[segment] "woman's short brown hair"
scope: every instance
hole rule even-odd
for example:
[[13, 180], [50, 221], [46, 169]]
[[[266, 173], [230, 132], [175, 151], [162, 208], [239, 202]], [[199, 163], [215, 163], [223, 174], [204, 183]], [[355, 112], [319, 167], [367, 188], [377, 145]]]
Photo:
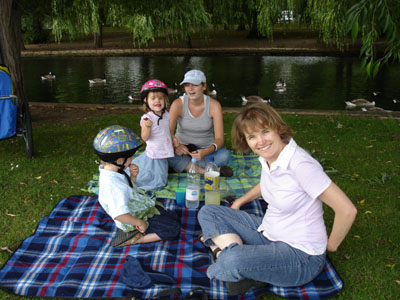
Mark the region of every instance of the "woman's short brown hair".
[[245, 134], [253, 131], [257, 128], [269, 128], [275, 131], [280, 135], [281, 139], [287, 141], [292, 136], [293, 132], [290, 127], [286, 124], [276, 110], [266, 103], [257, 103], [245, 108], [236, 118], [231, 129], [233, 148], [240, 152], [246, 153], [250, 151], [249, 147], [246, 140]]
[[169, 108], [169, 100], [168, 96], [164, 93], [160, 91], [149, 91], [146, 98], [142, 101], [144, 101], [143, 105], [143, 109], [146, 113], [151, 111], [147, 104], [146, 103], [148, 95], [151, 93], [157, 94], [159, 96], [163, 96], [165, 104], [165, 110], [168, 110]]

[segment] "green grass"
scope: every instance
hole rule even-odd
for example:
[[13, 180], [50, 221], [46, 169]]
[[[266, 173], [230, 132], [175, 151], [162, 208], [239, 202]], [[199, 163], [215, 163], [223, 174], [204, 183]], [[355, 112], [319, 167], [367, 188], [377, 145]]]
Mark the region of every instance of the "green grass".
[[[348, 116], [306, 116], [284, 115], [284, 119], [289, 123], [296, 132], [295, 137], [297, 143], [307, 150], [320, 161], [333, 180], [346, 192], [358, 209], [358, 216], [350, 232], [337, 253], [331, 253], [330, 257], [345, 283], [344, 289], [336, 299], [398, 299], [400, 287], [400, 135], [400, 121], [389, 119], [360, 118]], [[97, 171], [96, 157], [92, 149], [92, 140], [100, 129], [113, 124], [120, 124], [130, 127], [139, 133], [139, 115], [110, 115], [70, 124], [44, 125], [34, 128], [35, 157], [31, 160], [25, 158], [25, 148], [21, 137], [0, 141], [0, 247], [9, 247], [14, 252], [22, 241], [33, 233], [41, 218], [46, 217], [57, 203], [67, 196], [81, 194], [81, 190]], [[229, 131], [235, 114], [224, 115], [227, 147], [231, 146]], [[0, 267], [4, 264], [11, 255], [8, 251], [0, 251]], [[329, 229], [331, 225], [333, 216], [331, 209], [326, 207], [326, 222]], [[20, 299], [20, 297], [0, 291], [0, 299]], [[264, 299], [282, 299], [275, 296], [267, 295]]]

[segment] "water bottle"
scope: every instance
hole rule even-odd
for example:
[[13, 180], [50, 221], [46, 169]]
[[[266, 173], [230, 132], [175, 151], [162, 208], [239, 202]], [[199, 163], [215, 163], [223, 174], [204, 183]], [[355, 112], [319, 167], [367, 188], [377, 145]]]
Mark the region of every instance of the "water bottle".
[[189, 209], [194, 209], [198, 208], [199, 204], [200, 192], [200, 178], [199, 167], [197, 163], [197, 159], [196, 158], [192, 158], [191, 164], [187, 173], [186, 199], [186, 207]]
[[220, 172], [218, 167], [215, 163], [214, 161], [214, 157], [211, 157], [208, 164], [206, 165], [204, 177], [205, 181], [205, 187], [204, 185], [205, 191], [205, 204], [210, 204], [219, 205], [220, 203], [220, 197], [219, 184]]

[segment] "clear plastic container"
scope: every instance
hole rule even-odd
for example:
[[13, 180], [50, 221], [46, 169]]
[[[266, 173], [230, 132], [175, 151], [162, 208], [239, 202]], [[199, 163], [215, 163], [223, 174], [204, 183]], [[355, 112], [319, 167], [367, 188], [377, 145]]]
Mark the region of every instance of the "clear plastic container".
[[200, 191], [200, 176], [198, 163], [196, 158], [192, 158], [192, 160], [191, 164], [187, 173], [186, 199], [186, 207], [189, 209], [195, 209], [199, 207]]

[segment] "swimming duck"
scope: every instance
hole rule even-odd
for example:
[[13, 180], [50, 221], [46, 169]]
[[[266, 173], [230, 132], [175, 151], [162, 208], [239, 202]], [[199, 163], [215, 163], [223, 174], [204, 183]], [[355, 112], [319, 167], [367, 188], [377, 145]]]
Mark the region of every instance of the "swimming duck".
[[41, 76], [41, 80], [54, 80], [56, 76], [54, 75], [56, 74], [52, 74], [52, 72], [47, 73], [49, 74], [43, 75]]
[[286, 86], [282, 86], [280, 87], [276, 87], [274, 90], [275, 92], [282, 93], [286, 91]]
[[128, 95], [128, 103], [131, 103], [137, 101], [141, 101], [141, 98], [138, 96]]
[[281, 77], [277, 83], [276, 82], [276, 87], [279, 88], [286, 87], [286, 83]]
[[89, 79], [89, 84], [102, 84], [106, 83], [106, 78], [105, 74], [103, 74], [103, 78], [99, 78]]
[[248, 103], [256, 103], [261, 102], [271, 104], [271, 101], [269, 97], [262, 98], [262, 97], [255, 95], [251, 96], [244, 97], [246, 96], [241, 96], [243, 106], [247, 104]]
[[174, 89], [170, 88], [167, 88], [168, 92], [168, 94], [176, 94], [178, 91], [177, 86], [178, 88], [178, 85], [175, 81], [174, 85]]
[[217, 94], [217, 92], [215, 88], [215, 84], [213, 82], [211, 85], [212, 89], [209, 93], [209, 96], [214, 96], [214, 98]]
[[375, 102], [373, 101], [371, 102], [365, 99], [359, 98], [361, 99], [355, 99], [351, 101], [345, 101], [347, 110], [348, 109], [363, 108], [371, 108], [375, 106]]

